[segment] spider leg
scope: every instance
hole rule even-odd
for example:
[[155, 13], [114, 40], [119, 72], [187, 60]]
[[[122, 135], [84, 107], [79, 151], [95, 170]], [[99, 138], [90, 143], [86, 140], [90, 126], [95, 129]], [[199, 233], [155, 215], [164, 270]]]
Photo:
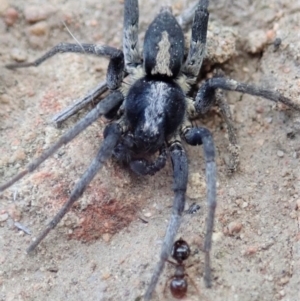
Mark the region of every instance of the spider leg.
[[12, 185], [27, 174], [33, 171], [43, 162], [55, 152], [63, 145], [69, 142], [98, 118], [103, 115], [110, 111], [115, 107], [119, 105], [123, 100], [123, 95], [118, 91], [114, 91], [109, 95], [102, 101], [91, 111], [72, 128], [65, 133], [58, 141], [49, 148], [39, 157], [27, 165], [27, 167], [22, 171], [10, 180], [4, 184], [0, 185], [0, 192], [4, 190]]
[[201, 127], [194, 128], [186, 127], [183, 131], [184, 138], [188, 144], [193, 145], [203, 145], [204, 155], [206, 163], [206, 171], [207, 193], [208, 214], [206, 222], [206, 232], [204, 248], [205, 254], [205, 266], [204, 279], [207, 287], [211, 287], [211, 275], [210, 258], [210, 254], [214, 221], [216, 205], [216, 173], [215, 152], [215, 148], [212, 135], [208, 129]]
[[230, 153], [230, 159], [227, 167], [229, 173], [233, 173], [237, 169], [239, 162], [239, 146], [237, 142], [237, 138], [236, 131], [233, 124], [232, 120], [232, 116], [229, 105], [228, 104], [226, 100], [223, 91], [217, 88], [215, 96], [216, 100], [216, 103], [220, 109], [220, 111], [225, 122], [226, 123], [229, 141], [229, 145], [228, 149]]
[[200, 71], [200, 70], [205, 53], [206, 42], [208, 21], [209, 17], [209, 14], [207, 10], [208, 6], [208, 0], [200, 0], [195, 11], [194, 21], [192, 27], [192, 33], [189, 52], [185, 65], [183, 67], [182, 71], [187, 77], [187, 83], [191, 84], [195, 84]]
[[14, 64], [6, 65], [7, 68], [11, 69], [35, 66], [39, 65], [51, 57], [58, 53], [68, 53], [66, 52], [78, 53], [91, 54], [99, 56], [106, 56], [110, 57], [110, 61], [108, 66], [107, 75], [106, 79], [108, 88], [113, 90], [119, 87], [123, 78], [124, 62], [124, 56], [121, 50], [109, 46], [105, 46], [90, 44], [80, 44], [60, 43], [51, 49], [41, 57], [36, 60], [32, 62], [26, 63]]
[[131, 161], [130, 163], [130, 167], [136, 174], [141, 175], [153, 175], [164, 167], [168, 156], [166, 147], [165, 145], [160, 149], [160, 153], [159, 155], [154, 162], [150, 162], [144, 159], [140, 159]]
[[170, 148], [170, 152], [172, 161], [173, 169], [173, 175], [174, 181], [173, 188], [175, 195], [173, 203], [172, 214], [167, 228], [162, 247], [159, 261], [155, 269], [149, 285], [144, 297], [146, 301], [150, 300], [159, 278], [164, 268], [165, 263], [168, 259], [171, 253], [173, 246], [174, 240], [180, 225], [182, 213], [183, 213], [185, 202], [185, 194], [187, 186], [188, 176], [188, 164], [186, 154], [180, 142], [176, 141], [171, 144]]
[[188, 29], [189, 29], [191, 24], [192, 24], [195, 13], [195, 11], [199, 1], [195, 1], [176, 18], [179, 24], [185, 33]]
[[118, 124], [112, 124], [105, 128], [104, 134], [105, 138], [97, 155], [92, 162], [79, 181], [71, 193], [69, 199], [63, 206], [51, 221], [30, 246], [28, 247], [27, 252], [29, 253], [33, 251], [37, 246], [47, 235], [50, 231], [56, 227], [56, 226], [64, 216], [70, 209], [74, 202], [78, 200], [86, 188], [89, 183], [90, 183], [104, 163], [112, 154], [114, 148], [118, 142], [120, 138], [121, 134], [121, 130]]
[[139, 13], [138, 0], [125, 0], [124, 7], [124, 18], [123, 41], [123, 49], [125, 60], [125, 67], [127, 72], [131, 73], [135, 67], [141, 64], [141, 56], [139, 51], [138, 38], [138, 33]]
[[197, 94], [195, 101], [195, 106], [197, 111], [202, 113], [202, 110], [208, 108], [206, 107], [211, 106], [211, 96], [214, 92], [214, 90], [218, 88], [226, 90], [239, 92], [257, 96], [263, 97], [272, 101], [276, 102], [280, 102], [295, 110], [300, 111], [300, 105], [276, 91], [268, 90], [257, 86], [239, 82], [235, 81], [235, 80], [222, 77], [214, 77], [207, 80], [200, 88]]
[[86, 95], [85, 96], [78, 99], [68, 107], [64, 109], [60, 112], [55, 115], [51, 120], [58, 128], [61, 124], [70, 117], [75, 114], [83, 108], [96, 100], [106, 91], [107, 91], [107, 86], [106, 81], [104, 81], [99, 84], [91, 91]]

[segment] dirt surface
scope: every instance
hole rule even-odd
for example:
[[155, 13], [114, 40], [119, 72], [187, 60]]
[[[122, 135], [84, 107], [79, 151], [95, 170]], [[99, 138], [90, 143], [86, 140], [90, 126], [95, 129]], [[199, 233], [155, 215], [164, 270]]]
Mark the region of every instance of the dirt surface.
[[[0, 300], [141, 300], [158, 258], [172, 203], [172, 172], [170, 163], [154, 177], [137, 177], [112, 161], [108, 162], [90, 185], [78, 203], [59, 225], [42, 243], [33, 255], [29, 256], [24, 252], [28, 245], [66, 200], [72, 188], [96, 153], [102, 140], [102, 131], [107, 121], [100, 119], [68, 145], [63, 147], [37, 170], [0, 195]], [[228, 143], [225, 125], [216, 109], [201, 122], [213, 132], [217, 150], [218, 178], [218, 201], [212, 254], [213, 286], [210, 290], [203, 286], [203, 254], [201, 250], [206, 215], [204, 165], [201, 148], [187, 147], [190, 163], [190, 175], [187, 201], [189, 205], [195, 201], [202, 207], [195, 215], [185, 215], [178, 235], [188, 241], [192, 249], [188, 272], [198, 289], [190, 284], [188, 300], [232, 301], [277, 300], [293, 301], [300, 300], [300, 176], [299, 161], [300, 151], [299, 114], [267, 100], [232, 92], [227, 94], [231, 107], [241, 149], [239, 170], [230, 178], [226, 172], [227, 149]], [[37, 68], [20, 69], [13, 71], [4, 68], [5, 64], [17, 61], [32, 61], [60, 42], [74, 42], [63, 21], [79, 42], [88, 42], [121, 47], [123, 3], [115, 0], [61, 1], [42, 1], [0, 0], [0, 182], [7, 180], [50, 145], [87, 112], [85, 111], [71, 118], [58, 129], [49, 121], [55, 114], [89, 91], [105, 78], [107, 59], [72, 54], [58, 55]], [[210, 2], [210, 16], [208, 56], [203, 69], [211, 73], [213, 67], [219, 66], [228, 77], [280, 90], [286, 96], [299, 103], [300, 85], [300, 1], [222, 1]], [[140, 1], [140, 37], [162, 5], [170, 5], [171, 1]], [[156, 290], [154, 300], [171, 300], [167, 289], [164, 295], [164, 286], [174, 271], [174, 267], [167, 266]], [[191, 1], [178, 0], [172, 2], [173, 10], [178, 15]], [[276, 38], [281, 38], [281, 45], [273, 45]], [[26, 234], [21, 227], [30, 231], [31, 235]], [[149, 221], [144, 223], [139, 217]]]

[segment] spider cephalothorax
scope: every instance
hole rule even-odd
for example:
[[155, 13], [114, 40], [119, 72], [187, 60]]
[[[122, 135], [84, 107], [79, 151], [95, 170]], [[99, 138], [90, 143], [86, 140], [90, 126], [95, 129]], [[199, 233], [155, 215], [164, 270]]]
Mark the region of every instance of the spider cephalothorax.
[[[168, 153], [172, 160], [174, 184], [173, 183], [174, 197], [172, 213], [163, 243], [159, 262], [156, 267], [145, 296], [145, 300], [150, 300], [160, 275], [171, 252], [184, 208], [188, 177], [188, 162], [182, 141], [192, 145], [203, 145], [206, 164], [207, 198], [208, 212], [204, 246], [205, 258], [204, 277], [207, 287], [211, 285], [210, 253], [216, 203], [216, 175], [215, 150], [212, 136], [209, 130], [203, 127], [193, 127], [191, 120], [198, 114], [205, 114], [215, 103], [219, 106], [228, 128], [231, 157], [229, 170], [234, 172], [238, 163], [238, 147], [229, 108], [221, 94], [220, 89], [242, 92], [267, 98], [275, 102], [281, 102], [296, 110], [300, 110], [299, 106], [277, 92], [242, 83], [220, 76], [215, 76], [202, 83], [194, 100], [188, 94], [191, 88], [195, 87], [205, 53], [208, 18], [208, 0], [200, 0], [196, 6], [189, 49], [185, 61], [184, 33], [169, 8], [163, 8], [151, 24], [146, 32], [142, 56], [138, 45], [138, 25], [139, 13], [137, 0], [125, 0], [123, 39], [123, 51], [107, 46], [88, 44], [73, 44], [61, 43], [32, 63], [15, 64], [6, 66], [12, 68], [36, 66], [59, 52], [87, 53], [110, 58], [105, 85], [98, 88], [90, 95], [86, 97], [92, 99], [102, 94], [106, 86], [111, 92], [100, 103], [38, 158], [30, 163], [26, 168], [12, 179], [0, 186], [1, 192], [28, 173], [33, 171], [45, 160], [64, 144], [69, 142], [98, 118], [103, 115], [109, 118], [111, 122], [104, 131], [104, 140], [97, 155], [71, 193], [69, 199], [44, 230], [30, 246], [27, 251], [32, 251], [60, 221], [83, 192], [107, 159], [113, 155], [120, 161], [129, 165], [134, 172], [144, 175], [153, 175], [164, 167]], [[149, 155], [157, 156], [154, 161], [147, 161]]]

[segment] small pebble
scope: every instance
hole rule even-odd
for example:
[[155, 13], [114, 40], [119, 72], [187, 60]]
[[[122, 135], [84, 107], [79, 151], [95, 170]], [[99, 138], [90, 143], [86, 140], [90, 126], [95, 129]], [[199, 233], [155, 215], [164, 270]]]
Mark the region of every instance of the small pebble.
[[101, 280], [106, 280], [111, 277], [111, 274], [109, 272], [105, 272], [103, 273], [101, 278], [103, 279]]
[[287, 284], [289, 282], [290, 278], [289, 276], [286, 276], [280, 279], [280, 284], [283, 285]]
[[268, 42], [268, 37], [265, 31], [263, 30], [257, 29], [259, 30], [255, 30], [249, 33], [245, 44], [246, 51], [253, 54], [261, 52], [265, 46]]
[[11, 99], [8, 94], [4, 94], [0, 95], [0, 104], [9, 104]]
[[215, 242], [220, 241], [223, 237], [223, 233], [221, 232], [214, 232], [212, 235], [212, 241]]
[[247, 256], [256, 254], [258, 250], [258, 247], [254, 246], [249, 246], [243, 253], [243, 255]]
[[7, 26], [11, 26], [15, 24], [14, 23], [18, 20], [19, 16], [19, 15], [16, 9], [12, 7], [11, 7], [7, 9], [4, 15], [4, 22], [5, 22]]
[[11, 51], [10, 55], [12, 59], [13, 59], [18, 62], [22, 62], [27, 60], [27, 55], [25, 51], [18, 48], [13, 48]]
[[233, 221], [232, 223], [231, 221], [227, 227], [228, 233], [229, 235], [233, 235], [238, 233], [240, 232], [242, 228], [242, 224], [241, 223], [237, 221]]
[[267, 281], [271, 282], [275, 279], [274, 278], [272, 275], [267, 275], [264, 277]]
[[282, 289], [279, 293], [281, 297], [284, 297], [285, 295], [285, 291], [283, 290]]
[[240, 207], [244, 208], [248, 207], [248, 203], [247, 202], [243, 202], [242, 206]]
[[274, 29], [270, 29], [272, 30], [268, 30], [266, 33], [266, 35], [269, 41], [274, 40], [276, 33]]
[[278, 151], [277, 152], [277, 156], [281, 158], [284, 156], [284, 152], [280, 150]]
[[8, 213], [3, 213], [1, 214], [0, 215], [0, 222], [3, 222], [7, 220], [9, 216]]
[[105, 233], [102, 235], [102, 239], [106, 242], [109, 242], [111, 238], [111, 235], [109, 233]]
[[147, 212], [143, 214], [144, 216], [148, 218], [152, 216], [152, 213], [151, 212]]
[[29, 31], [29, 33], [36, 36], [42, 36], [46, 35], [49, 31], [48, 25], [47, 22], [43, 21], [42, 21], [30, 26]]
[[46, 9], [45, 11], [43, 7], [35, 6], [29, 6], [25, 8], [24, 12], [25, 18], [28, 23], [34, 23], [47, 19], [47, 14]]

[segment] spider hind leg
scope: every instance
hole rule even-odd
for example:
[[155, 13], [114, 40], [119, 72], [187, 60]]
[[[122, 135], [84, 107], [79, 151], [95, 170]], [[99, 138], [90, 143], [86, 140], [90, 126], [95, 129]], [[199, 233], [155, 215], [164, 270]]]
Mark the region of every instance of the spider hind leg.
[[205, 268], [204, 277], [205, 283], [207, 287], [211, 287], [211, 277], [210, 254], [212, 241], [212, 237], [216, 205], [216, 173], [215, 152], [215, 148], [212, 135], [208, 129], [202, 127], [194, 128], [188, 127], [183, 130], [185, 139], [188, 144], [193, 145], [203, 145], [204, 155], [206, 163], [206, 172], [207, 194], [207, 199], [208, 213], [206, 223], [206, 231], [204, 248], [205, 254]]

